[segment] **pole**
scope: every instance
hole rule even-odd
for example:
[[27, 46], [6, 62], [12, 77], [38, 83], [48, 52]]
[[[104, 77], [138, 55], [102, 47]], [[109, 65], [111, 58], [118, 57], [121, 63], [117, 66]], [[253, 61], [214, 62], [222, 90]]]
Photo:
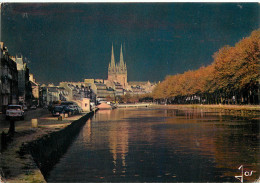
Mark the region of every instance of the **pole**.
[[8, 134], [9, 134], [13, 135], [15, 132], [15, 120], [11, 119], [10, 118], [10, 122], [9, 120], [10, 124]]

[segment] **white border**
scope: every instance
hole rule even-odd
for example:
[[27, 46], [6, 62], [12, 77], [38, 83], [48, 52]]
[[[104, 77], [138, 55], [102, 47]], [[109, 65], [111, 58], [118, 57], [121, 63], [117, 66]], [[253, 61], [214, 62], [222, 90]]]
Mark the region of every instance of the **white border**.
[[88, 0], [78, 0], [74, 1], [70, 0], [26, 0], [28, 1], [22, 0], [0, 0], [0, 3], [16, 2], [21, 3], [161, 3], [165, 2], [169, 3], [188, 2], [207, 3], [239, 3], [243, 2], [244, 3], [248, 3], [253, 2], [260, 3], [260, 0], [219, 0], [178, 0], [160, 0], [162, 1], [156, 0], [92, 0], [94, 1]]

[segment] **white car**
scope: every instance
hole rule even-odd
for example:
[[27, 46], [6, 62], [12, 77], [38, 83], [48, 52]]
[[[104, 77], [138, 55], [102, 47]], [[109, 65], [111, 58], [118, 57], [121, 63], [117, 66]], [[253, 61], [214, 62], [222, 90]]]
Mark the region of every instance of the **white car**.
[[20, 120], [24, 120], [24, 111], [22, 105], [8, 105], [6, 112], [6, 117], [7, 121], [9, 119], [19, 118]]

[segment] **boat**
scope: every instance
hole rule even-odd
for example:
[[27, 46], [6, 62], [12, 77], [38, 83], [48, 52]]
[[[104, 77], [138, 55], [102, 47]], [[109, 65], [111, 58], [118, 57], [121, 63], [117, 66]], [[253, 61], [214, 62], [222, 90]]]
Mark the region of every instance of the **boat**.
[[101, 110], [110, 109], [112, 109], [112, 106], [106, 103], [102, 103], [96, 106]]

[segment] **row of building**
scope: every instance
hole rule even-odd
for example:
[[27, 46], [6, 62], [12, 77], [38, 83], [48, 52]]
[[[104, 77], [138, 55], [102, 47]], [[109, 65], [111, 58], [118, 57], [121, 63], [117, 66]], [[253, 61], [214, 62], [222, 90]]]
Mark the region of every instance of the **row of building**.
[[10, 104], [24, 104], [28, 103], [29, 104], [31, 103], [33, 99], [32, 92], [32, 83], [30, 80], [29, 68], [28, 68], [26, 63], [23, 61], [23, 57], [13, 56], [9, 55], [8, 49], [4, 44], [3, 42], [0, 42], [1, 51], [0, 52], [1, 63], [0, 66], [0, 78], [1, 76], [0, 83], [0, 111], [5, 111], [6, 106]]
[[115, 62], [114, 52], [112, 44], [111, 60], [108, 66], [108, 79], [85, 79], [81, 82], [60, 82], [58, 86], [54, 86], [53, 84], [46, 85], [37, 83], [32, 73], [29, 73], [29, 69], [22, 56], [18, 57], [9, 55], [7, 47], [1, 41], [1, 60], [0, 77], [1, 75], [0, 86], [1, 93], [0, 102], [0, 110], [5, 111], [6, 106], [10, 104], [20, 104], [29, 106], [34, 105], [45, 106], [56, 101], [79, 101], [85, 98], [89, 98], [91, 102], [106, 101], [108, 97], [113, 98], [127, 94], [138, 94], [151, 93], [156, 84], [148, 81], [146, 82], [127, 82], [127, 66], [123, 57], [122, 44], [121, 46], [119, 63]]
[[61, 100], [75, 101], [79, 101], [83, 98], [90, 98], [90, 102], [99, 102], [106, 101], [108, 98], [116, 100], [116, 96], [117, 97], [127, 94], [134, 95], [138, 94], [139, 95], [152, 92], [157, 83], [152, 83], [148, 81], [142, 82], [138, 81], [134, 81], [128, 82], [127, 79], [127, 66], [124, 60], [122, 45], [121, 45], [119, 62], [116, 63], [116, 60], [114, 54], [114, 49], [112, 44], [111, 59], [108, 65], [108, 75], [107, 79], [84, 79], [84, 81], [78, 82], [60, 82], [59, 86], [49, 85], [48, 86], [42, 85], [40, 89], [42, 97], [41, 96], [42, 101], [39, 103], [42, 105], [48, 104], [58, 99]]
[[99, 102], [106, 101], [108, 97], [116, 100], [116, 97], [128, 94], [132, 95], [137, 94], [139, 95], [152, 92], [157, 83], [152, 83], [148, 81], [143, 82], [135, 81], [127, 82], [127, 66], [124, 60], [122, 45], [121, 45], [119, 62], [117, 64], [114, 55], [114, 49], [112, 44], [111, 59], [108, 65], [108, 75], [107, 79], [84, 79], [84, 81], [78, 82], [60, 82], [58, 86], [50, 85], [47, 86], [43, 85], [40, 88], [40, 93], [41, 99], [40, 104], [45, 105], [57, 100], [79, 101], [83, 98], [90, 98], [90, 102]]

